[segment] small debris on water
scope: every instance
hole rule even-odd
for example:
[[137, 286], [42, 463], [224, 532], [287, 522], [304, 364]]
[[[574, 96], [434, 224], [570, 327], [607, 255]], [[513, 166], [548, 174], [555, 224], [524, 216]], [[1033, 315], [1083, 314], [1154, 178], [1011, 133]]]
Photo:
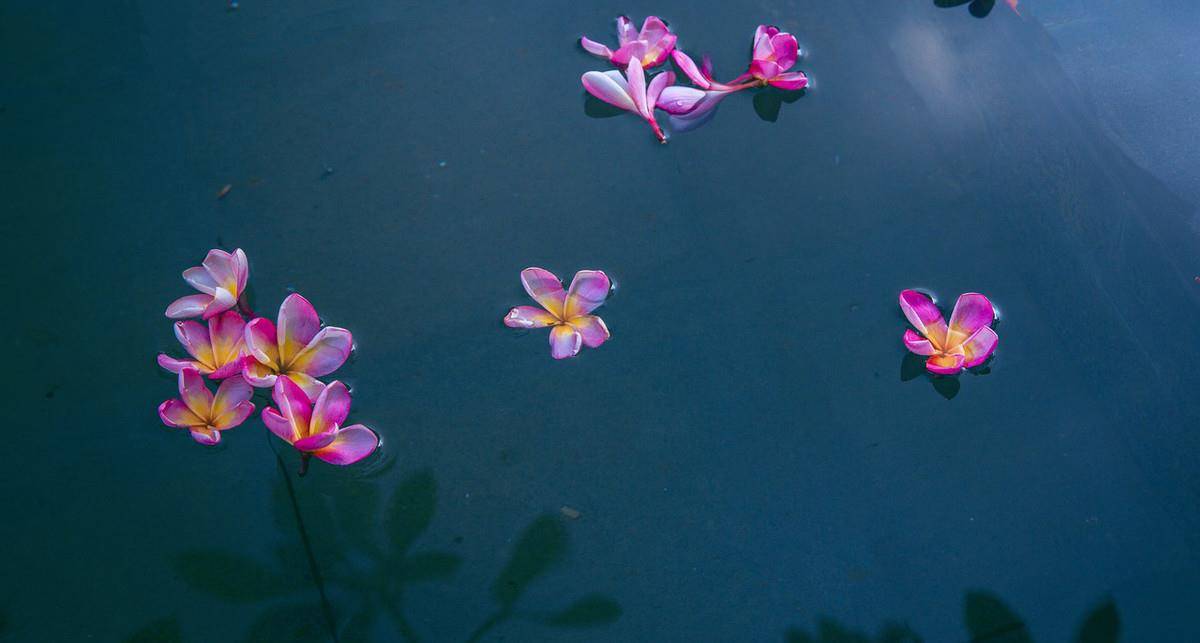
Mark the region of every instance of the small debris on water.
[[229, 194], [232, 189], [232, 184], [225, 184], [220, 190], [215, 197], [219, 200], [225, 198]]
[[233, 11], [238, 9], [239, 8], [239, 4], [238, 0], [230, 0], [229, 3], [228, 7], [230, 11]]
[[445, 161], [439, 161], [438, 163], [438, 167], [443, 168], [444, 168], [447, 166], [447, 162]]
[[330, 166], [325, 166], [323, 169], [321, 178], [326, 178], [334, 173], [334, 168]]
[[565, 505], [560, 508], [560, 513], [565, 517], [571, 520], [575, 520], [579, 519], [582, 515], [580, 511], [576, 509]]

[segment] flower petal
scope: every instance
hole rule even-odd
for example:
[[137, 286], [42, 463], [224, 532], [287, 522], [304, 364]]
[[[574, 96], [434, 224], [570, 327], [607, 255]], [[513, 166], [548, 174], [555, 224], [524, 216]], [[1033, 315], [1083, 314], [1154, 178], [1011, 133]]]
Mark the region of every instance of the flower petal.
[[244, 327], [244, 341], [246, 349], [253, 358], [262, 365], [267, 367], [273, 372], [278, 371], [280, 362], [277, 341], [277, 333], [275, 325], [268, 319], [259, 317], [252, 320]]
[[778, 65], [781, 71], [785, 71], [793, 66], [797, 62], [799, 47], [796, 39], [791, 33], [778, 33], [771, 38], [771, 45], [774, 56], [774, 60]]
[[211, 427], [220, 430], [227, 430], [241, 425], [251, 414], [255, 410], [255, 405], [249, 401], [243, 401], [224, 414], [214, 417]]
[[333, 442], [323, 448], [313, 452], [315, 456], [328, 463], [336, 465], [347, 465], [352, 464], [368, 456], [378, 447], [379, 441], [378, 436], [368, 428], [360, 424], [356, 424], [339, 430]]
[[249, 400], [253, 394], [253, 388], [243, 377], [225, 379], [218, 388], [211, 407], [211, 414], [212, 424], [218, 428], [222, 428], [220, 424], [221, 419], [232, 413], [237, 406]]
[[294, 427], [290, 421], [273, 408], [267, 407], [261, 412], [261, 419], [271, 432], [281, 439], [291, 444], [301, 438], [295, 432]]
[[555, 327], [551, 330], [549, 341], [552, 349], [551, 354], [554, 359], [562, 359], [574, 356], [579, 352], [581, 345], [581, 334], [570, 325], [564, 324]]
[[216, 364], [214, 353], [210, 340], [210, 332], [208, 328], [197, 322], [189, 320], [176, 322], [173, 327], [178, 340], [188, 353], [199, 362], [204, 365], [206, 370], [210, 372], [215, 368]]
[[186, 269], [182, 274], [185, 281], [194, 288], [204, 294], [213, 295], [218, 285], [206, 268], [199, 266]]
[[775, 62], [768, 60], [761, 60], [755, 59], [750, 66], [750, 72], [753, 77], [764, 80], [769, 80], [774, 78], [782, 72], [779, 67]]
[[320, 329], [320, 319], [311, 303], [297, 292], [286, 297], [281, 305], [278, 317], [278, 334], [279, 355], [281, 368], [289, 368], [295, 358], [313, 339]]
[[611, 335], [608, 329], [600, 317], [593, 315], [582, 315], [571, 320], [569, 324], [578, 331], [582, 339], [583, 344], [591, 348], [595, 348], [599, 346], [609, 339]]
[[652, 44], [657, 42], [669, 33], [668, 27], [661, 19], [656, 16], [649, 16], [644, 19], [643, 24], [638, 36], [640, 40], [644, 40]]
[[964, 356], [964, 368], [972, 368], [985, 362], [993, 353], [998, 343], [998, 336], [992, 328], [985, 326], [977, 330], [975, 334], [960, 346]]
[[184, 368], [179, 373], [178, 384], [182, 400], [192, 412], [202, 419], [210, 418], [213, 400], [213, 395], [206, 386], [202, 377], [196, 369]]
[[965, 341], [972, 336], [981, 328], [991, 325], [995, 317], [994, 309], [988, 298], [981, 294], [975, 293], [964, 293], [957, 300], [950, 319], [947, 343], [947, 348], [953, 347]]
[[647, 111], [645, 115], [651, 118], [653, 117], [653, 111], [659, 99], [661, 94], [666, 88], [674, 83], [675, 75], [673, 72], [664, 72], [657, 75], [651, 80], [647, 89], [646, 106]]
[[182, 400], [173, 398], [165, 401], [158, 407], [158, 413], [162, 422], [166, 425], [179, 428], [185, 428], [193, 426], [202, 426], [205, 424], [204, 420], [191, 411], [188, 407]]
[[238, 312], [229, 310], [209, 320], [207, 331], [214, 360], [214, 366], [222, 366], [239, 356], [244, 347], [244, 336], [245, 322]]
[[292, 444], [298, 450], [308, 452], [312, 452], [327, 446], [335, 440], [338, 430], [336, 426], [330, 428], [324, 432], [316, 433], [300, 439]]
[[656, 106], [672, 115], [681, 115], [689, 113], [695, 109], [707, 95], [707, 92], [694, 88], [675, 85], [666, 87], [658, 97]]
[[637, 108], [628, 92], [610, 76], [604, 72], [590, 71], [583, 74], [581, 81], [584, 88], [592, 95], [598, 99], [621, 109], [636, 112]]
[[769, 81], [769, 85], [785, 90], [794, 91], [804, 89], [808, 84], [808, 77], [802, 72], [790, 72], [780, 74], [773, 79]]
[[309, 375], [299, 372], [293, 371], [282, 374], [282, 378], [290, 380], [304, 391], [307, 396], [310, 403], [314, 402], [326, 386], [324, 383]]
[[327, 327], [320, 330], [307, 346], [294, 358], [287, 371], [303, 373], [313, 377], [320, 377], [333, 372], [343, 364], [349, 356], [353, 347], [353, 337], [349, 330], [337, 327]]
[[236, 288], [235, 295], [238, 296], [245, 292], [249, 272], [248, 259], [245, 253], [242, 249], [238, 248], [232, 253], [234, 269], [236, 278]]
[[251, 358], [244, 359], [241, 375], [248, 383], [257, 388], [269, 388], [274, 387], [278, 374], [275, 370]]
[[626, 70], [626, 76], [629, 89], [629, 94], [635, 105], [638, 113], [645, 115], [648, 114], [646, 84], [645, 77], [641, 62], [638, 58], [630, 58]]
[[165, 316], [172, 319], [185, 319], [200, 316], [208, 305], [213, 301], [214, 296], [206, 294], [196, 294], [182, 297], [176, 300], [169, 305], [165, 312]]
[[591, 40], [585, 37], [580, 37], [580, 44], [584, 50], [594, 55], [607, 59], [611, 59], [613, 53], [607, 46]]
[[[683, 114], [670, 116], [670, 123], [677, 132], [685, 132], [693, 130], [705, 124], [714, 116], [721, 101], [733, 92], [711, 90], [703, 92], [703, 96], [690, 112]], [[675, 88], [669, 88], [665, 91], [670, 91]]]
[[216, 290], [212, 299], [204, 309], [202, 316], [207, 320], [221, 313], [230, 309], [236, 305], [236, 296], [230, 291], [222, 287]]
[[656, 44], [652, 45], [642, 57], [643, 68], [653, 68], [665, 63], [675, 46], [678, 37], [673, 34], [667, 34], [659, 40]]
[[565, 320], [571, 320], [575, 317], [589, 313], [604, 303], [609, 293], [611, 286], [610, 280], [603, 271], [595, 270], [580, 270], [574, 277], [568, 291], [564, 311]]
[[198, 443], [207, 446], [212, 446], [220, 443], [220, 432], [209, 427], [193, 427], [190, 432], [193, 439]]
[[540, 328], [554, 325], [559, 323], [558, 318], [543, 309], [531, 306], [519, 306], [511, 309], [504, 319], [504, 324], [509, 327], [516, 328]]
[[752, 57], [756, 60], [767, 60], [774, 52], [771, 42], [771, 37], [780, 32], [777, 27], [766, 25], [759, 25], [756, 29], [753, 42], [753, 48]]
[[623, 45], [631, 41], [638, 39], [639, 35], [637, 30], [633, 26], [632, 22], [627, 16], [621, 15], [616, 20], [616, 25], [619, 44]]
[[649, 47], [645, 41], [641, 40], [635, 40], [623, 45], [613, 52], [611, 62], [619, 66], [625, 67], [632, 60], [636, 60], [640, 63], [647, 54]]
[[527, 293], [546, 310], [557, 317], [561, 317], [566, 294], [558, 277], [549, 271], [539, 267], [529, 267], [521, 271], [521, 281]]
[[232, 377], [241, 375], [244, 370], [246, 359], [261, 367], [253, 358], [242, 356], [234, 359], [208, 374], [209, 379], [214, 380], [223, 380]]
[[935, 355], [929, 357], [926, 362], [926, 369], [932, 373], [942, 375], [954, 375], [958, 373], [963, 369], [964, 359], [964, 355], [943, 353]]
[[218, 249], [211, 249], [202, 264], [218, 287], [225, 289], [236, 297], [236, 293], [240, 292], [238, 288], [239, 277], [237, 264], [232, 254]]
[[914, 354], [927, 356], [936, 353], [937, 351], [929, 340], [925, 339], [911, 329], [906, 329], [903, 336], [903, 341], [907, 349]]
[[273, 389], [272, 396], [278, 409], [279, 414], [291, 424], [293, 434], [299, 439], [308, 435], [312, 408], [308, 397], [304, 390], [292, 380], [286, 377], [278, 377]]
[[932, 342], [935, 347], [944, 349], [947, 327], [940, 311], [929, 297], [915, 290], [906, 289], [900, 293], [899, 300], [901, 309], [908, 320], [921, 334]]
[[[711, 86], [711, 82], [701, 71], [687, 54], [681, 50], [675, 48], [672, 57], [676, 65], [694, 84], [702, 89], [709, 89]], [[662, 107], [661, 98], [660, 99], [659, 107]]]
[[337, 427], [343, 424], [349, 412], [351, 404], [351, 398], [347, 387], [339, 381], [335, 381], [328, 384], [316, 399], [310, 424], [310, 433], [315, 434], [324, 432]]
[[199, 362], [191, 360], [179, 360], [164, 354], [159, 354], [157, 358], [157, 363], [164, 369], [173, 373], [178, 373], [184, 368], [194, 368], [202, 374], [208, 374], [212, 372]]

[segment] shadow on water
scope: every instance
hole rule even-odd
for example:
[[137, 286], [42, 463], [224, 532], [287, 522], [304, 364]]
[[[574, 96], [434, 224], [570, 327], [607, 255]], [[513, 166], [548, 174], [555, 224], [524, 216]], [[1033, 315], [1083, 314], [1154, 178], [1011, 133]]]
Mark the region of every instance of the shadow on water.
[[622, 115], [625, 111], [596, 98], [590, 94], [584, 93], [584, 111], [585, 115], [591, 118], [609, 118]]
[[968, 10], [971, 15], [977, 18], [985, 18], [990, 14], [995, 5], [995, 0], [933, 0], [933, 4], [940, 8], [950, 8], [968, 5]]
[[[900, 381], [907, 382], [922, 377], [929, 380], [934, 390], [947, 400], [953, 399], [959, 393], [961, 386], [960, 378], [967, 374], [967, 371], [957, 376], [942, 376], [929, 373], [925, 366], [925, 358], [912, 353], [906, 352], [900, 366]], [[991, 372], [986, 364], [970, 374], [975, 375], [985, 375]]]
[[771, 87], [767, 87], [754, 94], [753, 105], [755, 111], [761, 120], [772, 123], [777, 122], [783, 104], [791, 104], [797, 101], [806, 94], [806, 90], [786, 91]]
[[[432, 523], [437, 501], [436, 483], [431, 473], [423, 470], [404, 479], [385, 502], [375, 484], [364, 481], [346, 482], [350, 488], [335, 502], [303, 502], [306, 523], [328, 529], [315, 539], [330, 546], [322, 547], [320, 565], [309, 578], [329, 604], [313, 600], [310, 584], [296, 582], [295, 570], [309, 569], [313, 556], [306, 544], [307, 532], [276, 549], [275, 560], [265, 563], [245, 555], [213, 549], [193, 549], [182, 552], [172, 561], [177, 572], [191, 588], [230, 603], [264, 603], [244, 640], [332, 641], [368, 641], [378, 618], [386, 618], [399, 640], [418, 641], [423, 638], [405, 614], [404, 598], [415, 584], [452, 578], [462, 564], [460, 557], [450, 552], [418, 550], [417, 543]], [[533, 582], [565, 559], [569, 538], [560, 519], [547, 515], [536, 518], [524, 531], [505, 566], [492, 585], [491, 593], [499, 607], [474, 629], [468, 640], [475, 641], [516, 617], [556, 627], [585, 627], [611, 624], [622, 615], [618, 602], [598, 594], [588, 594], [558, 611], [545, 613], [518, 610], [518, 600]], [[272, 505], [279, 530], [295, 531], [300, 510], [287, 491], [291, 476], [277, 484]]]
[[[973, 590], [965, 594], [963, 611], [968, 640], [974, 643], [1033, 643], [1033, 639], [1024, 621], [1000, 598], [989, 592]], [[794, 626], [785, 632], [784, 638], [787, 643], [918, 643], [924, 640], [906, 624], [899, 622], [886, 622], [876, 636], [847, 627], [828, 617], [819, 617], [814, 631], [810, 632]], [[1077, 629], [1073, 643], [1116, 643], [1120, 636], [1120, 620], [1114, 601], [1105, 599], [1089, 612]]]

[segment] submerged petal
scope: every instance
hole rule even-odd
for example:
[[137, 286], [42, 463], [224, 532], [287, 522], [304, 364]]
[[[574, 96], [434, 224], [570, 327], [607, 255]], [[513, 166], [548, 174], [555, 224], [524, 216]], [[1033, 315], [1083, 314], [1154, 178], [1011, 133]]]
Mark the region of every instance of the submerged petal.
[[564, 318], [569, 321], [575, 317], [589, 313], [605, 302], [611, 288], [611, 281], [603, 271], [595, 270], [581, 270], [576, 273], [570, 285], [564, 309]]
[[337, 433], [335, 439], [327, 446], [312, 453], [325, 462], [336, 465], [349, 465], [361, 460], [371, 454], [377, 447], [379, 443], [378, 436], [368, 428], [360, 424], [356, 424], [340, 429]]
[[583, 315], [572, 319], [569, 324], [578, 331], [582, 339], [582, 343], [591, 348], [595, 348], [599, 346], [609, 339], [611, 335], [603, 320], [599, 317], [594, 315]]
[[972, 368], [985, 362], [993, 353], [998, 343], [998, 336], [992, 328], [985, 326], [976, 331], [973, 335], [959, 347], [964, 356], [964, 368]]
[[316, 336], [320, 328], [320, 319], [311, 303], [297, 292], [286, 297], [281, 305], [278, 317], [278, 340], [280, 365], [285, 368], [289, 366], [295, 358]]
[[559, 323], [559, 319], [543, 309], [531, 306], [518, 306], [510, 310], [503, 320], [506, 326], [514, 328], [540, 328], [554, 325]]
[[940, 311], [929, 297], [915, 290], [906, 289], [900, 293], [899, 300], [901, 309], [908, 320], [921, 334], [932, 342], [935, 347], [944, 348], [947, 326]]
[[906, 348], [914, 354], [927, 356], [936, 353], [937, 351], [929, 340], [925, 339], [911, 329], [906, 329], [903, 336], [903, 340]]
[[182, 297], [176, 300], [169, 305], [165, 312], [165, 316], [172, 319], [185, 319], [193, 317], [197, 317], [204, 313], [205, 309], [214, 299], [213, 295], [203, 294], [196, 294]]
[[706, 97], [706, 92], [695, 88], [675, 85], [666, 87], [659, 96], [656, 103], [657, 107], [672, 115], [682, 115], [692, 112]]
[[965, 341], [972, 336], [981, 328], [992, 325], [995, 316], [992, 304], [984, 295], [976, 293], [965, 293], [959, 297], [953, 310], [949, 325], [948, 347], [953, 347]]
[[353, 338], [349, 330], [337, 327], [327, 327], [320, 330], [294, 359], [288, 367], [289, 372], [299, 372], [314, 377], [321, 377], [338, 369], [348, 359], [353, 347]]
[[926, 362], [926, 367], [929, 372], [941, 375], [954, 375], [958, 373], [963, 369], [964, 359], [964, 355], [943, 353], [930, 356]]
[[580, 333], [570, 325], [565, 324], [554, 327], [551, 331], [549, 341], [551, 346], [553, 359], [562, 359], [574, 356], [579, 352], [581, 345], [582, 338]]
[[546, 310], [557, 317], [561, 318], [566, 294], [559, 279], [551, 272], [542, 268], [530, 267], [521, 271], [521, 280], [526, 292]]
[[349, 412], [351, 404], [351, 398], [347, 387], [339, 381], [335, 381], [328, 384], [316, 399], [310, 424], [310, 433], [317, 434], [337, 427], [343, 424]]
[[169, 426], [180, 428], [184, 428], [194, 426], [201, 426], [205, 424], [204, 420], [190, 410], [190, 409], [181, 399], [170, 399], [162, 403], [158, 408], [158, 413], [163, 423]]
[[213, 399], [213, 395], [206, 386], [202, 377], [196, 369], [184, 368], [179, 372], [178, 385], [182, 400], [192, 412], [202, 419], [206, 419], [210, 417]]
[[586, 37], [580, 37], [580, 46], [586, 51], [594, 55], [607, 59], [611, 59], [613, 52], [606, 46], [600, 43], [591, 40]]

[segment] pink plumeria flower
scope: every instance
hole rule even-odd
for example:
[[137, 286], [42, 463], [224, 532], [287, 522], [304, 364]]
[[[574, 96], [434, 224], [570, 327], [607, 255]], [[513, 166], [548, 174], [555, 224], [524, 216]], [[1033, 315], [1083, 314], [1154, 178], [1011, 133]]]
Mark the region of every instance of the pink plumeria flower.
[[219, 380], [241, 374], [246, 353], [244, 339], [245, 322], [238, 312], [229, 310], [208, 320], [207, 327], [193, 320], [179, 321], [173, 324], [176, 336], [192, 359], [176, 359], [164, 353], [157, 357], [158, 365], [171, 372], [178, 373], [185, 368], [192, 368], [214, 380]]
[[183, 279], [202, 294], [183, 296], [170, 304], [165, 313], [167, 317], [174, 319], [184, 319], [201, 315], [206, 320], [234, 307], [245, 289], [248, 277], [248, 261], [244, 252], [239, 248], [232, 253], [217, 249], [210, 250], [201, 266], [192, 267], [183, 272]]
[[628, 64], [624, 78], [619, 71], [611, 70], [606, 72], [594, 71], [585, 72], [581, 79], [584, 88], [595, 97], [616, 107], [637, 114], [649, 123], [659, 141], [665, 143], [667, 139], [655, 118], [654, 109], [663, 90], [674, 82], [675, 75], [671, 72], [666, 72], [656, 75], [647, 86], [641, 62], [635, 59]]
[[958, 298], [948, 326], [932, 298], [914, 290], [905, 290], [900, 293], [900, 305], [907, 319], [918, 331], [906, 330], [903, 337], [905, 347], [914, 354], [928, 356], [926, 367], [929, 372], [940, 375], [954, 375], [966, 368], [972, 368], [985, 362], [993, 353], [998, 343], [998, 336], [991, 327], [995, 318], [994, 307], [984, 295], [976, 293], [965, 293]]
[[331, 382], [312, 403], [305, 391], [289, 378], [281, 377], [275, 383], [272, 396], [278, 409], [267, 407], [260, 416], [270, 431], [302, 453], [301, 474], [306, 469], [308, 457], [314, 456], [333, 465], [350, 465], [372, 454], [379, 444], [378, 436], [370, 429], [360, 424], [342, 426], [349, 412], [351, 400], [347, 387], [339, 381]]
[[576, 273], [568, 290], [564, 291], [561, 281], [553, 273], [541, 268], [531, 267], [521, 271], [521, 280], [526, 292], [542, 307], [520, 306], [511, 309], [504, 319], [505, 326], [516, 328], [532, 328], [553, 327], [550, 334], [551, 355], [555, 360], [575, 356], [583, 344], [595, 349], [610, 338], [610, 332], [601, 318], [590, 313], [604, 303], [612, 284], [604, 272], [596, 270], [582, 270]]
[[780, 32], [776, 26], [760, 25], [756, 30], [753, 47], [753, 59], [748, 73], [761, 83], [787, 90], [800, 90], [808, 85], [808, 77], [802, 72], [787, 72], [797, 62], [799, 55], [798, 44], [794, 36], [785, 32]]
[[187, 429], [195, 441], [204, 445], [216, 445], [220, 440], [221, 432], [242, 424], [255, 408], [250, 399], [254, 389], [241, 377], [232, 377], [225, 380], [219, 386], [215, 396], [207, 388], [199, 371], [190, 367], [183, 367], [178, 376], [180, 397], [165, 401], [158, 408], [160, 419], [168, 426]]
[[670, 32], [666, 24], [659, 17], [652, 16], [646, 17], [640, 32], [634, 29], [628, 17], [620, 16], [617, 20], [619, 47], [615, 52], [603, 45], [584, 37], [580, 39], [581, 46], [590, 53], [609, 60], [616, 65], [624, 67], [631, 60], [637, 60], [644, 68], [649, 69], [664, 63], [674, 48], [677, 37]]
[[245, 327], [245, 344], [251, 359], [245, 359], [242, 375], [253, 386], [263, 388], [275, 386], [280, 375], [290, 379], [307, 393], [310, 399], [315, 400], [325, 386], [317, 378], [333, 372], [345, 362], [353, 349], [353, 339], [349, 330], [336, 327], [323, 327], [313, 305], [300, 295], [293, 293], [284, 300], [279, 311], [277, 325], [265, 318], [252, 319]]

